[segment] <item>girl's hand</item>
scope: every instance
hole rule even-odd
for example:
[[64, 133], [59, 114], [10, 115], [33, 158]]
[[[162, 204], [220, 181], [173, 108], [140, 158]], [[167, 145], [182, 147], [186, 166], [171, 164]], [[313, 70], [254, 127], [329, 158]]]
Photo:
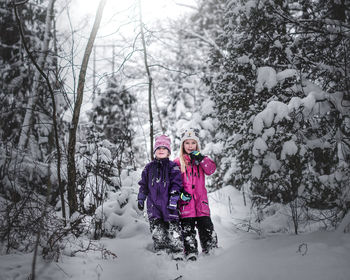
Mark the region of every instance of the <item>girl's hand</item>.
[[177, 203], [179, 199], [179, 194], [178, 192], [174, 192], [172, 193], [171, 194], [169, 200], [168, 209], [172, 210], [176, 210], [177, 208]]
[[192, 197], [191, 194], [187, 193], [189, 192], [183, 191], [180, 196], [180, 199], [183, 201], [188, 202], [190, 201]]
[[205, 156], [203, 155], [198, 151], [192, 151], [190, 154], [191, 159], [194, 160], [196, 165], [200, 165], [198, 164], [203, 160]]
[[144, 209], [144, 202], [142, 201], [138, 201], [138, 209], [141, 211], [145, 210]]

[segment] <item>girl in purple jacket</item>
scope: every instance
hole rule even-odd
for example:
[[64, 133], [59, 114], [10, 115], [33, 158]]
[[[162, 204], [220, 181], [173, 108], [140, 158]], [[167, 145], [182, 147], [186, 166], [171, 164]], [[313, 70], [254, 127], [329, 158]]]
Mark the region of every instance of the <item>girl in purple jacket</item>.
[[179, 220], [178, 202], [182, 186], [181, 172], [177, 164], [169, 160], [169, 156], [171, 152], [170, 142], [170, 138], [165, 135], [157, 136], [154, 147], [155, 159], [151, 162], [147, 164], [143, 171], [141, 180], [139, 181], [138, 208], [143, 212], [145, 200], [147, 199], [147, 211], [155, 252], [164, 251], [173, 254], [173, 258], [180, 259], [183, 252], [183, 245]]
[[179, 202], [180, 216], [180, 220], [184, 242], [184, 246], [186, 258], [190, 260], [196, 260], [198, 253], [198, 246], [196, 238], [196, 228], [197, 228], [203, 253], [209, 253], [210, 250], [217, 247], [217, 238], [212, 221], [210, 217], [210, 211], [206, 187], [205, 186], [205, 175], [210, 175], [214, 173], [216, 169], [215, 163], [207, 156], [202, 155], [200, 152], [199, 129], [190, 129], [182, 130], [181, 137], [180, 156], [174, 160], [181, 169], [183, 185], [183, 191]]

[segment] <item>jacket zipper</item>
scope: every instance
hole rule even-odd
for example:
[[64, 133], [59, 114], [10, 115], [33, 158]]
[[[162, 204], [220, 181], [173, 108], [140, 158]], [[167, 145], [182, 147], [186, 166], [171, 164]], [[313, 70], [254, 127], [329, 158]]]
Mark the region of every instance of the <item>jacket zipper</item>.
[[[192, 160], [191, 162], [192, 176], [191, 175], [192, 182], [191, 180], [192, 190], [196, 189], [195, 188], [195, 186], [193, 181], [194, 179], [194, 174]], [[197, 211], [196, 204], [195, 193], [193, 192], [192, 198], [194, 201], [194, 206], [195, 216], [197, 216]]]

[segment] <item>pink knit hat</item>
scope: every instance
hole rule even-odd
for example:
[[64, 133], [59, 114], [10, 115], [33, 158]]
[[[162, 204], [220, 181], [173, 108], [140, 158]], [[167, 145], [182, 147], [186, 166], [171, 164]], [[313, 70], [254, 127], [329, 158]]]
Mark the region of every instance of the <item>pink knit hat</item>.
[[159, 135], [161, 136], [157, 136], [155, 141], [154, 148], [154, 152], [160, 147], [164, 147], [168, 149], [169, 153], [171, 153], [171, 141], [169, 137], [165, 135]]

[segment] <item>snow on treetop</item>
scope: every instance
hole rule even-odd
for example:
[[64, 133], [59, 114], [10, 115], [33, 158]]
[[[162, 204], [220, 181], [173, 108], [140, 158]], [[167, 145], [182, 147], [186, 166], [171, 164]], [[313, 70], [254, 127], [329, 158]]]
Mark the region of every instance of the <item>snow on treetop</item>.
[[297, 76], [297, 70], [293, 69], [287, 69], [282, 71], [278, 73], [277, 73], [276, 77], [278, 82], [285, 80], [285, 79], [290, 77]]
[[281, 153], [281, 159], [286, 159], [286, 155], [293, 155], [297, 153], [298, 152], [298, 148], [294, 140], [289, 140], [284, 143], [283, 146]]
[[272, 101], [267, 105], [266, 109], [256, 115], [253, 122], [253, 130], [255, 134], [259, 135], [265, 127], [270, 127], [274, 121], [276, 123], [278, 122], [284, 118], [288, 118], [289, 112], [288, 105], [278, 101]]
[[247, 55], [243, 55], [243, 56], [237, 58], [238, 65], [239, 64], [245, 64], [250, 63], [250, 60], [248, 56]]
[[266, 89], [270, 90], [277, 85], [277, 83], [294, 76], [297, 76], [298, 74], [297, 70], [293, 69], [286, 69], [280, 72], [276, 73], [275, 69], [271, 68], [273, 67], [263, 66], [265, 67], [259, 67], [257, 70], [257, 77], [256, 92], [261, 92], [265, 87]]
[[266, 66], [264, 67], [259, 67], [257, 70], [257, 83], [255, 87], [256, 92], [260, 92], [265, 88], [267, 88], [269, 90], [270, 90], [277, 85], [277, 75], [276, 70], [270, 67]]
[[[305, 117], [314, 111], [321, 115], [329, 111], [329, 102], [316, 102], [319, 101], [325, 101], [330, 99], [330, 96], [315, 85], [308, 83], [308, 81], [304, 81], [305, 86], [303, 89], [307, 95], [305, 98], [293, 97], [288, 104], [277, 101], [271, 101], [264, 110], [256, 115], [253, 122], [253, 130], [256, 135], [260, 135], [264, 128], [268, 128], [271, 127], [272, 123], [277, 123], [283, 119], [288, 118], [290, 113], [301, 108]], [[296, 70], [291, 69], [287, 69], [278, 73], [272, 68], [267, 66], [258, 68], [257, 73], [257, 79], [256, 90], [259, 94], [265, 87], [270, 90], [277, 85], [277, 83], [289, 77], [297, 75]], [[337, 100], [341, 98], [335, 98], [338, 99], [332, 102], [338, 105]], [[333, 93], [332, 97], [334, 100], [334, 95]], [[341, 111], [342, 107], [338, 110]], [[317, 103], [317, 109], [315, 108]]]
[[255, 139], [253, 147], [253, 155], [258, 157], [259, 155], [264, 153], [267, 149], [268, 148], [265, 141], [262, 138], [258, 137], [259, 138]]

